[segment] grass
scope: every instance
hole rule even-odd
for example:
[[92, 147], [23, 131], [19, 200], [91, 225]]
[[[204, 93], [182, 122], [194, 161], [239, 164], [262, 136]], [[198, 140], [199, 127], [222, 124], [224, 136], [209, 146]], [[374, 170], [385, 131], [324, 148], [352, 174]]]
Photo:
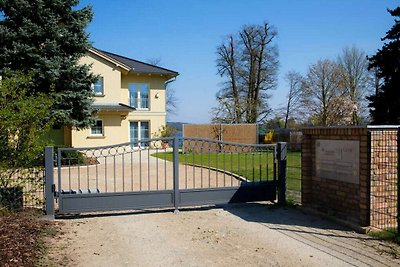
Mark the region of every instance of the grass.
[[[179, 162], [182, 164], [208, 166], [237, 174], [246, 178], [251, 181], [260, 181], [273, 180], [274, 166], [273, 157], [273, 153], [264, 153], [260, 154], [254, 153], [214, 153], [210, 154], [190, 153], [183, 154], [179, 152]], [[301, 152], [288, 152], [287, 157], [287, 189], [296, 191], [300, 191], [301, 187]], [[174, 160], [172, 152], [159, 152], [152, 154], [153, 156], [170, 161]]]
[[367, 234], [375, 238], [391, 241], [400, 244], [400, 238], [397, 232], [397, 229], [395, 228], [389, 228], [389, 229], [377, 231], [371, 231]]
[[288, 190], [301, 191], [301, 152], [296, 152], [288, 151], [287, 156], [287, 186]]

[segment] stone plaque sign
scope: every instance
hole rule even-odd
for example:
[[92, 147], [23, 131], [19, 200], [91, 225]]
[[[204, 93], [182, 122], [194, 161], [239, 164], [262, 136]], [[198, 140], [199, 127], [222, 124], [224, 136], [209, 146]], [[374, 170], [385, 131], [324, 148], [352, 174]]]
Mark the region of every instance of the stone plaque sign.
[[315, 145], [316, 149], [316, 176], [320, 178], [330, 179], [342, 181], [357, 184], [359, 184], [359, 141], [335, 140], [323, 140], [317, 139]]

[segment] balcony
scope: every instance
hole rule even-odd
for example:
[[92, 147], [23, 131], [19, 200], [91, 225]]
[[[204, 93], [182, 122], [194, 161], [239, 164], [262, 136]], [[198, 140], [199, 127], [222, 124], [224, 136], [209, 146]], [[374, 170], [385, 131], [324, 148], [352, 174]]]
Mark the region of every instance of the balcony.
[[149, 108], [149, 99], [147, 98], [131, 98], [133, 97], [129, 98], [129, 105], [132, 107], [136, 108], [138, 110], [143, 109], [148, 110]]

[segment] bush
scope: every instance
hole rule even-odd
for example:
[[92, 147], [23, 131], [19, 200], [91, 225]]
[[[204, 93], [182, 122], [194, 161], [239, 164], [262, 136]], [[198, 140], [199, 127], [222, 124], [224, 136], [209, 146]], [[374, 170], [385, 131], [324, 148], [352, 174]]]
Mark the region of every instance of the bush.
[[155, 136], [163, 138], [175, 136], [176, 133], [178, 132], [176, 128], [170, 126], [162, 125], [159, 130], [154, 134]]
[[[41, 137], [49, 128], [52, 123], [49, 119], [49, 109], [53, 102], [54, 97], [50, 94], [40, 94], [31, 95], [31, 76], [20, 73], [10, 75], [6, 74], [4, 79], [0, 81], [0, 186], [3, 198], [7, 199], [14, 198], [16, 203], [20, 203], [20, 197], [19, 193], [16, 195], [10, 192], [22, 192], [22, 190], [12, 188], [33, 188], [42, 187], [43, 183], [42, 179], [28, 179], [32, 172], [42, 173], [44, 156], [43, 158], [43, 152], [45, 144]], [[29, 182], [30, 186], [26, 186]]]
[[23, 188], [19, 186], [14, 187], [0, 188], [0, 207], [6, 208], [8, 210], [21, 210], [23, 206]]
[[267, 144], [272, 144], [274, 140], [274, 131], [270, 131], [267, 133], [266, 134], [264, 138], [264, 143]]
[[85, 164], [86, 162], [86, 158], [82, 152], [75, 150], [62, 150], [61, 153], [61, 164], [64, 165], [78, 165]]

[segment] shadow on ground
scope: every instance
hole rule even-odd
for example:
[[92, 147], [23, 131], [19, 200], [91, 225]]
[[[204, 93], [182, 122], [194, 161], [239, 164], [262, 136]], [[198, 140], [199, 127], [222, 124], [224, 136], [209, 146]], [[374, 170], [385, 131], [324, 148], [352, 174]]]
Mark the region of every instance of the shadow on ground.
[[273, 204], [263, 203], [247, 203], [222, 206], [224, 210], [248, 222], [253, 222], [264, 226], [271, 230], [277, 231], [284, 235], [294, 239], [313, 248], [326, 253], [350, 265], [354, 265], [354, 262], [357, 262], [356, 266], [362, 265], [373, 266], [400, 266], [400, 250], [398, 245], [377, 240], [367, 235], [354, 232], [352, 229], [346, 227], [314, 215], [307, 214], [299, 209], [288, 206], [278, 206]]
[[[281, 206], [271, 203], [246, 203], [244, 204], [231, 204], [222, 206], [223, 209], [240, 218], [246, 221], [251, 222], [266, 224], [272, 229], [285, 231], [289, 231], [307, 233], [315, 233], [315, 229], [328, 230], [334, 230], [352, 233], [355, 233], [352, 229], [313, 215], [308, 214], [294, 207], [288, 206]], [[299, 230], [286, 227], [289, 226], [296, 226], [308, 228], [311, 230], [309, 231]], [[371, 237], [364, 235], [358, 235], [360, 238], [371, 239]], [[329, 236], [338, 236], [335, 234], [325, 234]]]

